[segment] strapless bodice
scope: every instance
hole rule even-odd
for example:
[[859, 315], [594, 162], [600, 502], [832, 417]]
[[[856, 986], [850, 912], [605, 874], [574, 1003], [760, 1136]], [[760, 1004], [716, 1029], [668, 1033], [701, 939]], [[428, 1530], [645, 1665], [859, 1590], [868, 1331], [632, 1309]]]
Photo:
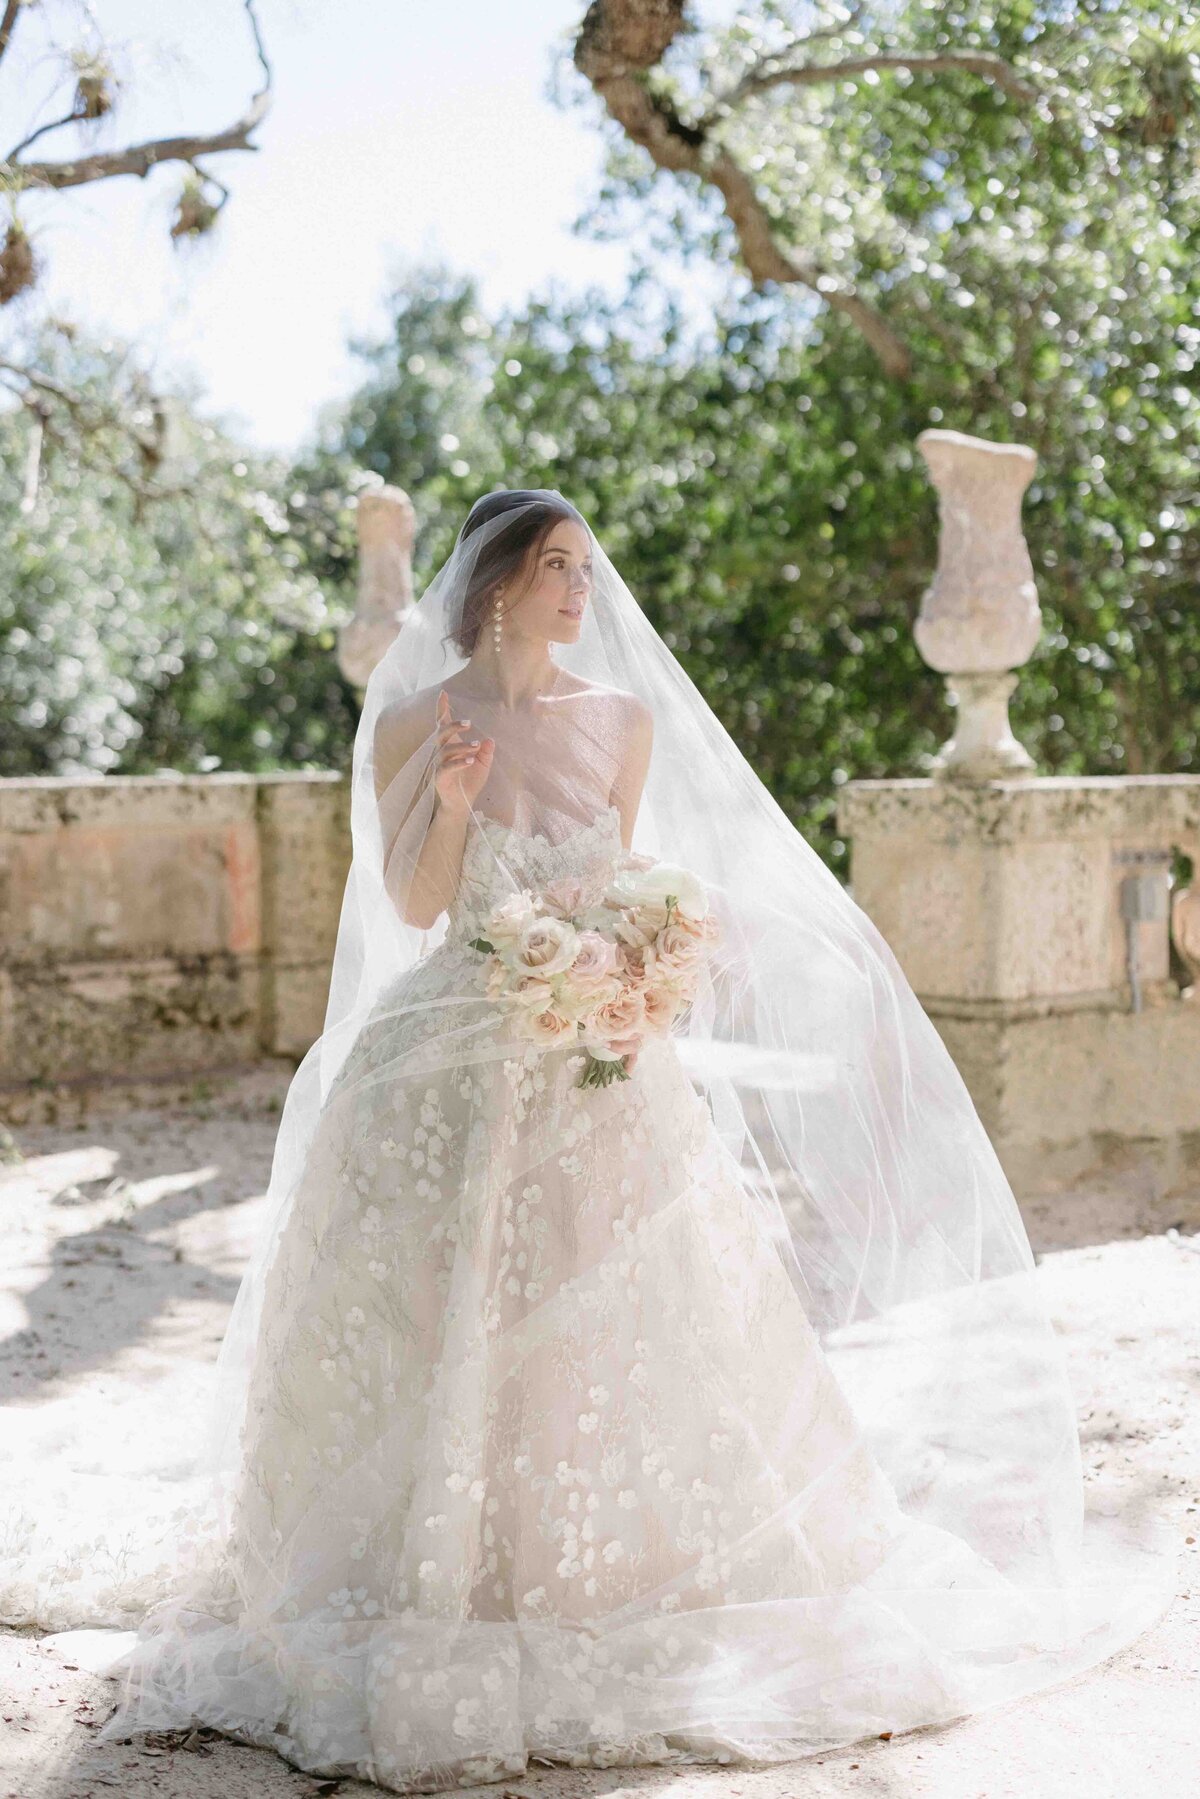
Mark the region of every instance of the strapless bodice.
[[622, 852], [619, 810], [608, 806], [592, 820], [556, 841], [539, 832], [528, 833], [484, 817], [470, 833], [465, 849], [457, 894], [449, 910], [449, 937], [456, 939], [476, 935], [494, 907], [515, 891], [526, 888], [536, 893], [559, 881], [578, 881], [587, 896], [604, 888]]

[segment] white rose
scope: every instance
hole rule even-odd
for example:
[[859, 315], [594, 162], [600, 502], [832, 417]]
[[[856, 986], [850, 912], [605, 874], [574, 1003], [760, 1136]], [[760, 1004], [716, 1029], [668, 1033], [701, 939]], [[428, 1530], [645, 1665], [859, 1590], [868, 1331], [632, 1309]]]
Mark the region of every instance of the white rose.
[[666, 907], [667, 901], [672, 900], [681, 916], [702, 919], [708, 912], [707, 897], [702, 883], [689, 870], [659, 862], [648, 869], [625, 868], [616, 873], [606, 896], [621, 908], [654, 910]]
[[510, 895], [490, 915], [485, 934], [498, 954], [511, 958], [522, 933], [536, 921], [538, 916], [536, 904], [531, 893], [525, 891]]
[[551, 916], [534, 918], [520, 932], [512, 958], [515, 968], [541, 979], [547, 979], [571, 966], [576, 953], [578, 938], [575, 928], [566, 921]]

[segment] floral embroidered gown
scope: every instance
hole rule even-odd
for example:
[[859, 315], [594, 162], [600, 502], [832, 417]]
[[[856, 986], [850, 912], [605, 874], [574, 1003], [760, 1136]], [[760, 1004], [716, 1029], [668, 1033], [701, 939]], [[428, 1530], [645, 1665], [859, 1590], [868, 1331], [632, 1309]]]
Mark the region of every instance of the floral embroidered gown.
[[[787, 1756], [956, 1714], [968, 1706], [974, 1657], [986, 1664], [1008, 1602], [976, 1624], [971, 1598], [1005, 1583], [957, 1537], [906, 1516], [857, 1429], [754, 1195], [668, 1040], [648, 1044], [628, 1081], [580, 1090], [578, 1056], [562, 1049], [513, 1052], [485, 998], [463, 1019], [476, 935], [513, 877], [535, 890], [570, 876], [599, 896], [622, 853], [615, 808], [556, 843], [489, 822], [469, 841], [447, 938], [379, 1002], [330, 1091], [268, 1283], [249, 1399], [242, 1478], [230, 1538], [183, 1602], [162, 1607], [139, 1643], [132, 1674], [141, 1727], [198, 1719], [275, 1748], [312, 1771], [359, 1774], [400, 1790], [496, 1779], [539, 1756], [578, 1763]], [[454, 1008], [454, 1053], [446, 1053], [446, 1007]]]

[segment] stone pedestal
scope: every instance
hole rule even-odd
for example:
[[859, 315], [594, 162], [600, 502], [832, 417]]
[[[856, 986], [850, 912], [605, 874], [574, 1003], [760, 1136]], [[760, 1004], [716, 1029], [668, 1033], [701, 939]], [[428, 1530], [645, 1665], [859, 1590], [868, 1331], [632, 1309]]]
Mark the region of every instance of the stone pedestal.
[[1014, 778], [967, 786], [921, 779], [850, 782], [839, 797], [838, 827], [852, 842], [852, 895], [881, 930], [959, 1067], [1012, 1182], [1020, 1193], [1075, 1180], [1120, 1159], [1140, 1161], [1166, 1189], [1200, 1179], [1200, 991], [1173, 975], [1167, 904], [1144, 921], [1128, 920], [1130, 879], [1165, 884], [1172, 851], [1179, 848], [1200, 865], [1200, 776]]
[[958, 714], [955, 732], [934, 763], [937, 776], [957, 781], [980, 781], [1033, 771], [1033, 760], [1011, 731], [1007, 706], [1017, 678], [1012, 672], [1030, 658], [1040, 636], [1041, 618], [1032, 565], [1021, 527], [1021, 500], [1036, 468], [1036, 454], [1025, 445], [993, 443], [954, 431], [926, 430], [916, 440], [938, 492], [940, 526], [937, 564], [933, 581], [923, 597], [913, 633], [923, 660], [946, 676], [947, 693]]
[[360, 494], [356, 511], [359, 552], [356, 614], [338, 633], [338, 661], [343, 674], [356, 688], [364, 689], [371, 673], [393, 642], [413, 601], [412, 554], [416, 525], [415, 510], [407, 494], [397, 486], [385, 485]]

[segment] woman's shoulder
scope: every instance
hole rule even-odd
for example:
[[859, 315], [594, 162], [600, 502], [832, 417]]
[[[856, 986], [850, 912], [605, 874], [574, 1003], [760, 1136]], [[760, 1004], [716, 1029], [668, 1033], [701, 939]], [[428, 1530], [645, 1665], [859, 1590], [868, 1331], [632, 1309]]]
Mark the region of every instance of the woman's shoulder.
[[374, 725], [373, 746], [377, 775], [389, 780], [417, 750], [433, 735], [436, 725], [439, 687], [433, 686], [395, 700], [382, 708]]
[[432, 732], [436, 719], [438, 698], [441, 690], [440, 685], [433, 685], [391, 701], [380, 710], [375, 728], [377, 738], [403, 738], [420, 732], [419, 742]]
[[601, 683], [587, 681], [575, 676], [565, 676], [565, 680], [572, 684], [564, 690], [594, 701], [620, 718], [626, 728], [649, 732], [652, 728], [653, 716], [650, 708], [640, 697], [630, 691]]

